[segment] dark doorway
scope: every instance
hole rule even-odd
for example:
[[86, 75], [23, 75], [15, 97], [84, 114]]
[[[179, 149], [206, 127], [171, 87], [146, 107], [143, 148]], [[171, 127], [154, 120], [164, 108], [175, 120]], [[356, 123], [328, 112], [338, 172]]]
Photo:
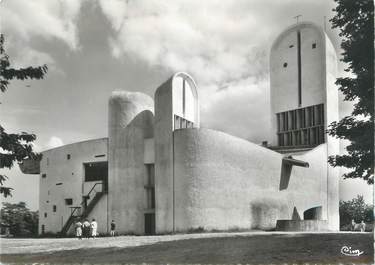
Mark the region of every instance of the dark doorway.
[[154, 235], [155, 233], [155, 214], [153, 213], [146, 213], [145, 216], [145, 234], [148, 235]]
[[84, 164], [85, 174], [85, 182], [94, 181], [102, 181], [103, 185], [103, 191], [107, 192], [108, 174], [108, 163], [109, 162], [106, 161], [102, 162], [98, 162], [86, 163]]

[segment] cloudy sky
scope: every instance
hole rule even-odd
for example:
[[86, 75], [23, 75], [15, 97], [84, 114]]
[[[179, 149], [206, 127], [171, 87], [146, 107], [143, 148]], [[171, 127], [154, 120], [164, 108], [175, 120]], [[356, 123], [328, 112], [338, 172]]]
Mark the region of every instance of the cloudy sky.
[[[38, 138], [34, 146], [40, 151], [78, 141], [107, 136], [107, 100], [112, 90], [141, 91], [153, 97], [154, 90], [176, 71], [186, 71], [194, 77], [199, 87], [202, 127], [214, 128], [257, 143], [269, 138], [269, 50], [273, 41], [282, 30], [296, 22], [293, 16], [302, 15], [300, 21], [311, 21], [323, 27], [326, 16], [326, 29], [339, 55], [340, 54], [338, 31], [330, 29], [328, 20], [333, 16], [332, 9], [335, 5], [332, 0], [206, 0], [172, 0], [168, 1], [140, 0], [2, 0], [0, 10], [1, 32], [5, 34], [7, 51], [14, 66], [23, 66], [47, 64], [49, 69], [45, 79], [37, 81], [13, 82], [6, 93], [0, 96], [0, 122], [8, 132], [25, 131], [35, 133]], [[18, 167], [6, 173], [11, 179], [6, 183], [16, 189], [9, 201], [26, 201], [33, 210], [38, 208], [38, 176], [21, 174]], [[341, 183], [341, 198], [346, 200], [363, 193], [367, 201], [372, 201], [372, 189], [361, 180], [351, 181], [346, 180]], [[340, 107], [341, 116], [350, 112], [350, 104], [342, 103]]]

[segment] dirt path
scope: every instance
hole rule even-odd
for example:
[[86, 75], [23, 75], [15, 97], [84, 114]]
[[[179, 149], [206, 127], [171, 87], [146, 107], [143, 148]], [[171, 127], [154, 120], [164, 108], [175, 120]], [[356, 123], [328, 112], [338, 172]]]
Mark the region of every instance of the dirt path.
[[[97, 264], [116, 263], [208, 263], [214, 264], [223, 263], [236, 264], [240, 263], [263, 264], [303, 263], [344, 264], [372, 264], [374, 247], [373, 233], [311, 233], [307, 234], [301, 233], [266, 233], [262, 232], [252, 233], [230, 233], [175, 235], [166, 236], [101, 238], [93, 240], [55, 239], [14, 239], [2, 240], [1, 251], [2, 249], [1, 259], [2, 263], [65, 263], [93, 263]], [[342, 246], [346, 246], [364, 251], [362, 255], [355, 257], [343, 256], [340, 252]]]

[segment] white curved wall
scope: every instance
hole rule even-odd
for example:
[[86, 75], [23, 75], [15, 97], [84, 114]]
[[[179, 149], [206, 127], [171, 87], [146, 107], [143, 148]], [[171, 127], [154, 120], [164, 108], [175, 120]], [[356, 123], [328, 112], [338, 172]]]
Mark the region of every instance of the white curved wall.
[[324, 158], [326, 154], [326, 148], [324, 144], [305, 154], [294, 158], [309, 162], [310, 168], [293, 167], [289, 182], [288, 189], [279, 191], [281, 168], [281, 164], [283, 155], [241, 139], [216, 131], [205, 129], [186, 129], [174, 131], [174, 173], [174, 213], [176, 231], [184, 231], [194, 228], [202, 227], [209, 230], [214, 229], [224, 230], [236, 228], [245, 229], [270, 229], [275, 228], [277, 219], [291, 219], [294, 207], [296, 207], [302, 219], [304, 210], [321, 205], [326, 213], [326, 192], [323, 185], [326, 180], [326, 170]]

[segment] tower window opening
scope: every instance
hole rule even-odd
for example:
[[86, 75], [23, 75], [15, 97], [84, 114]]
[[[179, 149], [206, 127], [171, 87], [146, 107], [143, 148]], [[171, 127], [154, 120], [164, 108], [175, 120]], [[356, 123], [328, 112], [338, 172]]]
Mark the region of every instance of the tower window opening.
[[315, 49], [316, 47], [316, 43], [313, 43], [312, 45], [312, 49]]
[[67, 154], [67, 160], [70, 160], [71, 156], [70, 154]]
[[57, 210], [57, 206], [55, 205], [53, 205], [53, 212], [56, 212]]
[[188, 120], [178, 116], [179, 115], [174, 115], [174, 130], [181, 129], [190, 128], [194, 128], [194, 123]]
[[289, 48], [293, 48], [295, 46], [293, 45], [289, 45]]
[[284, 68], [286, 68], [288, 64], [288, 63], [285, 62], [283, 65]]
[[278, 145], [281, 146], [315, 146], [325, 142], [324, 117], [324, 104], [319, 104], [321, 105], [316, 105], [298, 109], [282, 112], [276, 114], [277, 125]]

